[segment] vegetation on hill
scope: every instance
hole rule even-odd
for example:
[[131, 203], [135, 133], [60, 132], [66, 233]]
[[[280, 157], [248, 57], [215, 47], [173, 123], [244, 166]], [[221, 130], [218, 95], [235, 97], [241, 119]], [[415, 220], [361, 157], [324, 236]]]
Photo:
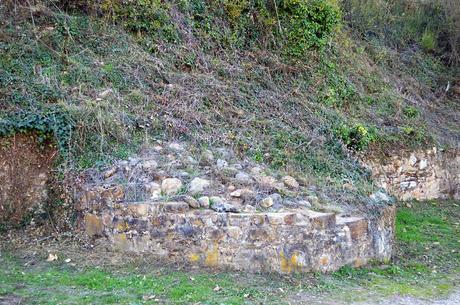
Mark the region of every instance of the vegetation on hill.
[[116, 158], [125, 158], [155, 138], [181, 138], [202, 145], [229, 145], [242, 155], [287, 171], [301, 171], [314, 182], [340, 188], [345, 183], [354, 185], [359, 190], [366, 190], [370, 182], [366, 173], [357, 163], [350, 151], [383, 150], [421, 146], [435, 143], [449, 145], [458, 141], [460, 123], [458, 113], [458, 31], [455, 0], [418, 2], [407, 0], [389, 1], [253, 0], [173, 0], [169, 1], [149, 0], [127, 1], [120, 0], [80, 1], [53, 0], [33, 1], [7, 0], [0, 5], [0, 135], [33, 129], [54, 136], [61, 149], [65, 168], [78, 170], [104, 164]]

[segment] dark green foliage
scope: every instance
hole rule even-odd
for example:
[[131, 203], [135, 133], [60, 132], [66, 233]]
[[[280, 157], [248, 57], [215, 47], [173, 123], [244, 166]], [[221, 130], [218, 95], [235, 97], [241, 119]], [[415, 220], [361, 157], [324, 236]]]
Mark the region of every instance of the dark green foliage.
[[298, 56], [302, 56], [308, 50], [314, 48], [320, 48], [324, 47], [337, 27], [341, 20], [340, 9], [332, 4], [328, 1], [320, 0], [284, 0], [282, 7], [282, 15], [283, 25], [288, 44], [288, 51], [291, 55]]
[[149, 36], [160, 37], [171, 42], [178, 40], [178, 34], [174, 24], [172, 22], [168, 13], [171, 8], [164, 1], [156, 0], [138, 0], [134, 1], [112, 0], [105, 0], [101, 5], [101, 10], [105, 15], [109, 15], [114, 21], [121, 24], [126, 30]]
[[66, 153], [69, 147], [73, 123], [68, 114], [59, 106], [48, 106], [32, 110], [22, 110], [16, 113], [10, 114], [3, 118], [0, 118], [0, 137], [7, 136], [15, 133], [34, 132], [38, 133], [40, 142], [50, 138], [56, 141], [62, 153]]
[[336, 129], [336, 133], [341, 140], [349, 147], [353, 149], [359, 150], [363, 150], [367, 148], [369, 144], [377, 140], [376, 130], [373, 128], [369, 128], [361, 124], [356, 124], [351, 127], [346, 125], [342, 125]]

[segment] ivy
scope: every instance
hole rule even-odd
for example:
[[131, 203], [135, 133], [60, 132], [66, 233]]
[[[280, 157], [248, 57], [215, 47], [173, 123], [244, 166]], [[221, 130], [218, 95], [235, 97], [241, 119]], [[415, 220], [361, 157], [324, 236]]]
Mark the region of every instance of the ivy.
[[67, 154], [73, 126], [73, 122], [67, 112], [62, 107], [55, 105], [51, 106], [44, 106], [39, 109], [35, 109], [23, 110], [5, 115], [6, 116], [0, 119], [0, 137], [9, 136], [18, 133], [22, 133], [34, 131], [38, 133], [40, 142], [52, 137], [58, 145], [60, 152], [65, 155]]

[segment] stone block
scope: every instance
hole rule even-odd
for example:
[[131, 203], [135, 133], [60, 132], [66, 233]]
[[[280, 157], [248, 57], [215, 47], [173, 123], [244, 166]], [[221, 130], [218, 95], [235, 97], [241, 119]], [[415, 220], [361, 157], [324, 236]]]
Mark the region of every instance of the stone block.
[[189, 210], [189, 206], [187, 203], [183, 202], [166, 202], [161, 204], [161, 210], [166, 213], [184, 213], [188, 211]]
[[93, 214], [86, 214], [84, 218], [86, 234], [91, 237], [97, 236], [101, 236], [103, 234], [104, 228], [101, 218]]

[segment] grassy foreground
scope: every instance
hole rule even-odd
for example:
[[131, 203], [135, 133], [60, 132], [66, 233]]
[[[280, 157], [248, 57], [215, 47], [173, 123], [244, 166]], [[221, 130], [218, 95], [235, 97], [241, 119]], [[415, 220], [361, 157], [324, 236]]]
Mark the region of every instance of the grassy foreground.
[[[313, 274], [288, 276], [272, 275], [249, 275], [232, 272], [213, 272], [209, 270], [180, 270], [162, 266], [143, 257], [134, 262], [126, 257], [127, 264], [113, 263], [116, 254], [97, 254], [99, 261], [94, 261], [88, 253], [69, 251], [62, 247], [56, 252], [58, 259], [51, 262], [46, 261], [47, 251], [30, 248], [13, 251], [11, 245], [3, 248], [0, 258], [0, 304], [16, 304], [20, 302], [28, 304], [183, 304], [258, 304], [303, 303], [321, 295], [321, 301], [349, 302], [384, 298], [395, 294], [419, 297], [439, 297], [449, 292], [459, 278], [460, 264], [460, 209], [458, 201], [413, 203], [411, 207], [401, 206], [397, 215], [397, 254], [393, 264], [359, 269], [344, 268], [329, 275]], [[104, 261], [112, 264], [100, 263]]]

